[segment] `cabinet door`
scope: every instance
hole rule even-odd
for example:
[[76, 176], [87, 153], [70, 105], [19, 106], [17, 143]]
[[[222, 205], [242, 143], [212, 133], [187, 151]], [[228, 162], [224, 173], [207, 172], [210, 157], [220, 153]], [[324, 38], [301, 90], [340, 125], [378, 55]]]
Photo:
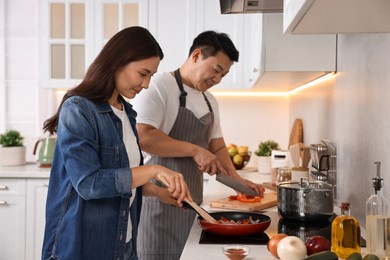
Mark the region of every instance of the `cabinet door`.
[[214, 87], [212, 89], [243, 89], [243, 77], [244, 73], [243, 68], [243, 64], [245, 64], [245, 56], [244, 41], [245, 37], [244, 18], [245, 15], [241, 14], [234, 14], [222, 15], [220, 9], [220, 5], [219, 1], [212, 1], [204, 0], [199, 2], [197, 8], [197, 27], [202, 29], [196, 33], [208, 30], [212, 30], [228, 34], [236, 47], [240, 53], [239, 62], [233, 64], [228, 74], [222, 79], [221, 83]]
[[159, 67], [159, 72], [166, 71], [171, 71], [181, 66], [187, 58], [194, 38], [200, 33], [207, 30], [212, 30], [227, 33], [230, 37], [239, 51], [240, 55], [239, 62], [234, 64], [231, 68], [229, 74], [220, 82], [222, 83], [212, 88], [218, 90], [230, 90], [234, 89], [239, 90], [251, 85], [244, 82], [244, 66], [247, 62], [247, 54], [249, 53], [244, 44], [244, 40], [251, 31], [245, 28], [249, 21], [245, 22], [245, 15], [237, 14], [222, 15], [220, 11], [219, 1], [195, 0], [166, 0], [162, 1], [154, 0], [149, 0], [149, 29], [159, 42], [165, 55]]
[[136, 25], [147, 26], [147, 0], [98, 0], [94, 1], [84, 0], [41, 0], [41, 12], [40, 21], [42, 29], [40, 61], [41, 81], [43, 86], [49, 88], [68, 88], [77, 85], [82, 79], [87, 69], [106, 42], [110, 38], [117, 32], [123, 28]]
[[1, 225], [0, 238], [0, 259], [25, 259], [25, 186], [25, 179], [0, 179], [0, 221]]
[[41, 253], [44, 233], [45, 223], [45, 209], [48, 187], [48, 179], [28, 179], [27, 182], [26, 210], [27, 208], [26, 217], [26, 260], [36, 260], [41, 259]]
[[154, 0], [149, 0], [148, 27], [150, 31], [159, 43], [164, 53], [164, 58], [161, 62], [158, 69], [159, 72], [173, 71], [181, 66], [188, 57], [188, 53], [194, 37], [197, 35], [196, 26], [196, 18], [197, 20], [196, 8], [198, 1], [192, 0], [166, 0], [162, 1]]

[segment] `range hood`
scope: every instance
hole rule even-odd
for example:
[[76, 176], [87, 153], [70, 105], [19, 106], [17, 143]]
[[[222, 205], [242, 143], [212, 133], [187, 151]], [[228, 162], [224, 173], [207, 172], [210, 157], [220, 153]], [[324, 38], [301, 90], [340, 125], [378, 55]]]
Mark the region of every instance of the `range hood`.
[[279, 13], [283, 12], [283, 0], [220, 0], [221, 14], [230, 14], [251, 13]]

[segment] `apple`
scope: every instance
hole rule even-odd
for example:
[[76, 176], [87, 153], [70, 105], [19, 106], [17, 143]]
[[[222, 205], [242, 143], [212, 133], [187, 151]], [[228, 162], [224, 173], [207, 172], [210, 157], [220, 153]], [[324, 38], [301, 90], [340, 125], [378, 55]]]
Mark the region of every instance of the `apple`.
[[244, 156], [248, 155], [248, 146], [240, 146], [236, 149], [238, 150], [238, 154], [242, 155], [240, 156]]
[[305, 243], [307, 250], [307, 255], [310, 256], [310, 255], [324, 251], [330, 251], [330, 244], [327, 238], [318, 235], [316, 236], [312, 236], [307, 238]]
[[241, 155], [237, 154], [233, 156], [233, 160], [234, 164], [239, 165], [241, 165], [242, 164], [244, 159], [243, 158]]
[[233, 157], [238, 154], [238, 152], [237, 148], [233, 147], [229, 147], [231, 148], [228, 148], [228, 152], [231, 158], [232, 157]]
[[306, 255], [307, 251], [305, 243], [299, 237], [293, 236], [288, 236], [280, 240], [277, 246], [277, 254], [281, 260], [300, 260], [306, 258]]

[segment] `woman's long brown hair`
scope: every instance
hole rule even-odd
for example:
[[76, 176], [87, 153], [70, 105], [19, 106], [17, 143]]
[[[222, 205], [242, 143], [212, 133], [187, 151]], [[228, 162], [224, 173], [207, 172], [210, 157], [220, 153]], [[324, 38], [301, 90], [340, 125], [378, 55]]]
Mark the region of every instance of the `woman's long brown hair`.
[[108, 41], [99, 54], [90, 66], [82, 82], [77, 86], [67, 91], [62, 100], [55, 115], [45, 121], [43, 127], [44, 132], [48, 131], [52, 134], [56, 132], [60, 113], [63, 104], [69, 97], [76, 96], [82, 96], [96, 103], [101, 103], [105, 102], [111, 97], [115, 87], [115, 73], [129, 63], [153, 57], [160, 57], [161, 61], [164, 56], [159, 44], [147, 29], [137, 26], [126, 28], [117, 33]]

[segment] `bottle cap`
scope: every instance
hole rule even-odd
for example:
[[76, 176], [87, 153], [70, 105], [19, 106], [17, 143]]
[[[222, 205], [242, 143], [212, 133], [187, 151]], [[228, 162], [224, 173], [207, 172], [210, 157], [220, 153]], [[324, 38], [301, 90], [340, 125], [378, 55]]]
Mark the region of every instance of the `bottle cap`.
[[348, 202], [342, 202], [340, 208], [343, 209], [349, 209], [350, 207], [350, 203]]

